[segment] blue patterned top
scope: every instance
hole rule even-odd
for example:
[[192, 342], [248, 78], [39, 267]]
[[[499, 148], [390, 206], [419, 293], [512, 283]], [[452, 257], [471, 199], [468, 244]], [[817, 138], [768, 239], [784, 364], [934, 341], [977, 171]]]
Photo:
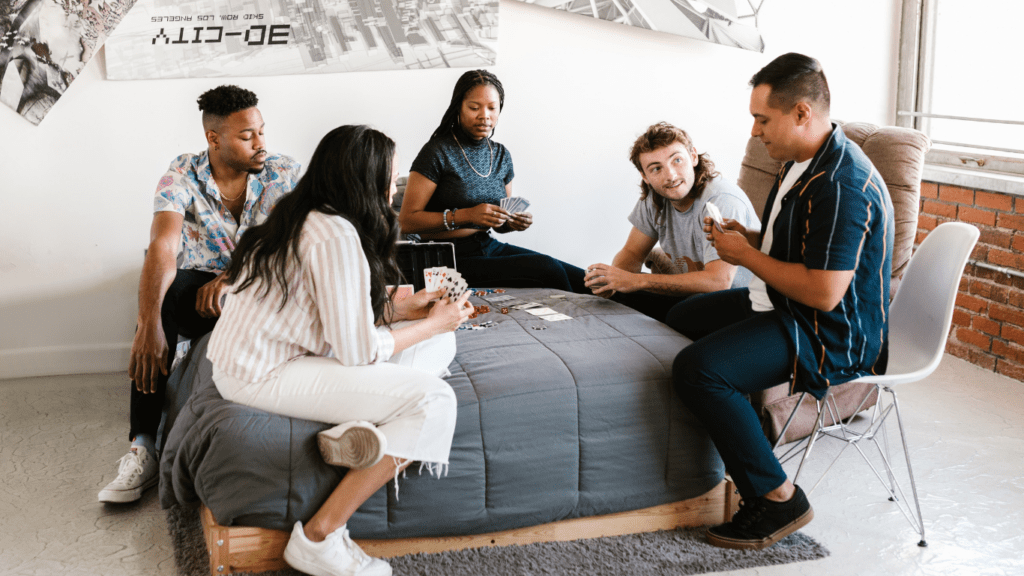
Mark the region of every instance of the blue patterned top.
[[[833, 132], [828, 140], [818, 151], [804, 172], [783, 198], [781, 209], [773, 225], [774, 240], [769, 256], [787, 262], [800, 262], [810, 269], [854, 272], [854, 276], [840, 304], [833, 311], [826, 312], [792, 301], [768, 285], [767, 294], [786, 325], [796, 350], [792, 391], [809, 391], [820, 399], [828, 387], [871, 374], [884, 374], [888, 357], [888, 317], [891, 269], [894, 238], [894, 210], [888, 190], [878, 172], [860, 148], [846, 137], [841, 127], [833, 125]], [[791, 162], [784, 165], [768, 198], [762, 228], [762, 239], [767, 227], [768, 214], [786, 172], [793, 166]]]
[[[436, 189], [425, 207], [427, 211], [441, 212], [447, 208], [468, 208], [484, 203], [497, 205], [506, 197], [505, 186], [515, 177], [510, 153], [505, 146], [488, 138], [474, 141], [461, 129], [454, 134], [449, 132], [427, 142], [423, 147], [412, 164], [411, 170], [421, 174], [436, 184]], [[479, 174], [489, 174], [486, 178]]]
[[197, 154], [184, 154], [176, 158], [158, 184], [154, 201], [154, 213], [172, 211], [183, 215], [179, 268], [217, 273], [224, 272], [230, 263], [231, 253], [242, 234], [251, 227], [262, 223], [279, 200], [293, 189], [299, 178], [300, 164], [286, 155], [269, 155], [261, 173], [248, 175], [245, 201], [241, 216], [241, 222], [237, 222], [221, 200], [219, 189], [212, 175], [207, 150]]

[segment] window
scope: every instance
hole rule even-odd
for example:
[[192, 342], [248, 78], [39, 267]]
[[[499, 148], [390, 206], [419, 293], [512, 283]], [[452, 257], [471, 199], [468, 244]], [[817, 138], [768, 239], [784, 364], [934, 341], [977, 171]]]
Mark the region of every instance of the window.
[[1020, 105], [1024, 88], [1024, 72], [1019, 60], [1020, 53], [1019, 28], [1024, 22], [1024, 2], [1015, 0], [903, 0], [899, 79], [897, 99], [897, 125], [920, 129], [932, 139], [933, 147], [927, 157], [927, 164], [969, 169], [983, 173], [1024, 175], [1024, 116]]

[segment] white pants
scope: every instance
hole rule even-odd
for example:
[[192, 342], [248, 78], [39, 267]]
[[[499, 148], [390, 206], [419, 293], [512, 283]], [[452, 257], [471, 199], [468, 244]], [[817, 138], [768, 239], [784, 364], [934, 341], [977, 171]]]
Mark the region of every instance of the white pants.
[[[358, 420], [374, 423], [387, 439], [386, 454], [396, 458], [447, 465], [456, 420], [457, 404], [453, 389], [437, 374], [445, 374], [455, 352], [455, 334], [446, 332], [394, 355], [388, 362], [364, 366], [344, 366], [334, 358], [310, 356], [296, 358], [276, 368], [259, 382], [251, 383], [228, 376], [214, 366], [213, 377], [218, 390], [224, 398], [237, 403], [286, 416], [335, 424]], [[406, 323], [395, 323], [397, 329]]]

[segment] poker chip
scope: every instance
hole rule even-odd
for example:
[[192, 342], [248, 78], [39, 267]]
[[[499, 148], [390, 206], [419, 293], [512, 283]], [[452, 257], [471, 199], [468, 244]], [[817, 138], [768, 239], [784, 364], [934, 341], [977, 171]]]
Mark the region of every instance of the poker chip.
[[485, 314], [490, 312], [490, 307], [486, 305], [482, 305], [480, 306], [476, 306], [476, 312], [481, 314]]
[[499, 311], [503, 314], [508, 314], [509, 312], [509, 308], [507, 307], [502, 307]]

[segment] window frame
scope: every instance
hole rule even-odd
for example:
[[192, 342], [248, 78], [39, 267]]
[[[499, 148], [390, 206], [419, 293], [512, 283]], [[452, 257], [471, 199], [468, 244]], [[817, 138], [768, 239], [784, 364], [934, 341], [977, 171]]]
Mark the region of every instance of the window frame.
[[[931, 138], [929, 127], [929, 115], [922, 111], [930, 108], [934, 59], [937, 0], [902, 0], [902, 7], [896, 105], [896, 125], [921, 130]], [[1020, 178], [1021, 186], [1017, 193], [1024, 195], [1024, 159], [1000, 155], [1000, 151], [985, 149], [981, 143], [976, 143], [968, 150], [963, 149], [933, 148], [926, 154], [926, 173], [937, 174], [936, 169], [984, 177], [992, 176], [1004, 181], [1009, 177], [1012, 181]], [[952, 177], [951, 183], [958, 183], [964, 177]]]

